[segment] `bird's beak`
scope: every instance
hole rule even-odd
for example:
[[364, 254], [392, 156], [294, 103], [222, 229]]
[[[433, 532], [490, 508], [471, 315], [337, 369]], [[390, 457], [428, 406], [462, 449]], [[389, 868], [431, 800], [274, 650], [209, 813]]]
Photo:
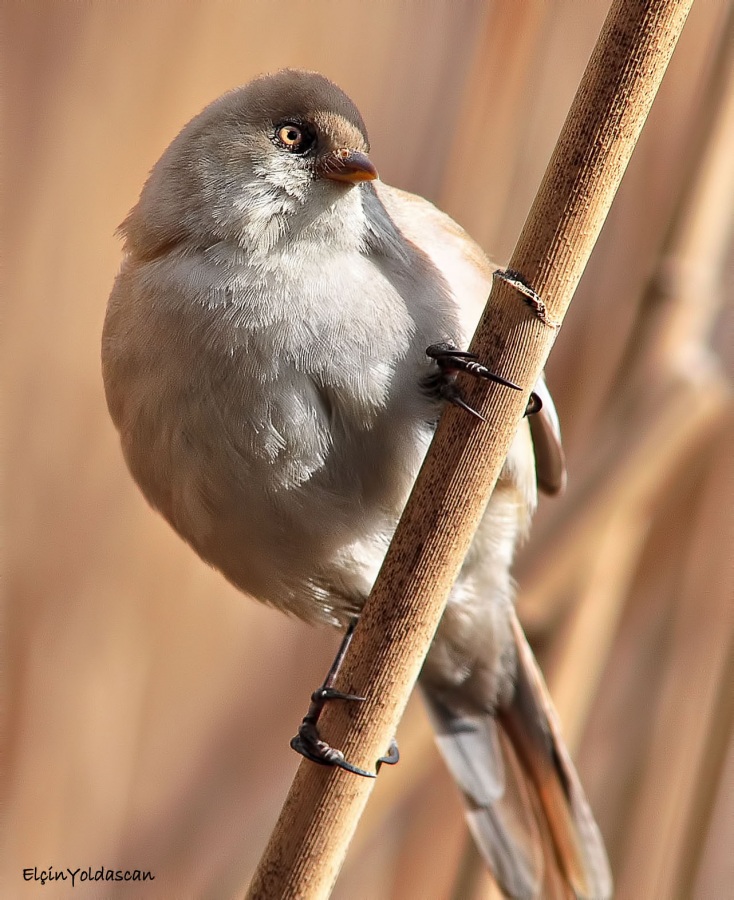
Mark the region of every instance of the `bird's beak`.
[[378, 178], [377, 170], [366, 154], [360, 151], [344, 148], [340, 148], [322, 156], [317, 165], [317, 170], [320, 176], [330, 180], [356, 184], [363, 181], [373, 180]]

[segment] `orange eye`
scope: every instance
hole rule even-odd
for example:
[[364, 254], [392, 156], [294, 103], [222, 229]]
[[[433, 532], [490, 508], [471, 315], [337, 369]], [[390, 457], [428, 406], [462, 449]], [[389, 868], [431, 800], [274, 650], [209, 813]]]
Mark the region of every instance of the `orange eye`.
[[277, 132], [278, 139], [286, 148], [298, 149], [304, 140], [304, 136], [303, 132], [299, 126], [292, 124], [287, 124], [280, 127]]
[[315, 142], [315, 134], [312, 128], [306, 125], [286, 121], [275, 128], [274, 139], [275, 143], [281, 148], [297, 155], [305, 154], [311, 149]]

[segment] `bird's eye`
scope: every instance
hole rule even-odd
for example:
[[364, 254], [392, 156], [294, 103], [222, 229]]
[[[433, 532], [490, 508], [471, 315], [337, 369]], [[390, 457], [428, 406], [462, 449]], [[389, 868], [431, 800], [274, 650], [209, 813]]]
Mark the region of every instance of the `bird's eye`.
[[312, 131], [305, 126], [300, 124], [290, 122], [286, 122], [278, 126], [275, 133], [275, 140], [278, 145], [289, 152], [297, 154], [304, 154], [313, 146], [315, 137]]

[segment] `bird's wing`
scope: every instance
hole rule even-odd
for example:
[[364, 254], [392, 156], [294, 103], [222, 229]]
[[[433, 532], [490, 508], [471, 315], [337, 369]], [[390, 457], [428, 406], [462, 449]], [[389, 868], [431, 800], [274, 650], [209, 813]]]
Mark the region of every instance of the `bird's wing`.
[[406, 239], [415, 245], [428, 256], [444, 277], [454, 293], [467, 341], [474, 332], [491, 287], [493, 270], [497, 267], [492, 265], [482, 250], [457, 223], [424, 198], [386, 185], [381, 182], [375, 182], [375, 190], [391, 218]]
[[[429, 256], [451, 287], [456, 300], [467, 342], [475, 330], [491, 288], [492, 274], [497, 266], [492, 264], [481, 248], [456, 222], [425, 199], [376, 181], [374, 190], [404, 237]], [[561, 492], [566, 484], [566, 468], [557, 413], [543, 375], [533, 389], [542, 401], [542, 410], [529, 418], [535, 453], [538, 485], [547, 493], [554, 494]]]

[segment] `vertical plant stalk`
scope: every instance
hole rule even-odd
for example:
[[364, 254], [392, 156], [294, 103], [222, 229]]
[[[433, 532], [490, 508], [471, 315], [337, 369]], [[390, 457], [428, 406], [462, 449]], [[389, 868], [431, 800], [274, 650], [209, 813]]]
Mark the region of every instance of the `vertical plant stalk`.
[[[453, 406], [445, 411], [362, 617], [340, 675], [338, 688], [368, 697], [364, 704], [329, 704], [319, 724], [324, 738], [360, 767], [372, 769], [393, 736], [436, 629], [448, 595], [496, 481], [530, 393], [552, 347], [559, 326], [591, 252], [682, 29], [693, 0], [616, 0], [611, 8], [509, 265], [542, 298], [544, 322], [528, 303], [527, 297], [508, 282], [497, 278], [471, 347], [491, 368], [524, 386], [523, 393], [478, 383], [468, 386], [466, 399], [488, 418], [483, 424]], [[249, 898], [324, 898], [329, 896], [374, 781], [303, 761], [299, 768], [279, 819], [249, 889]]]

